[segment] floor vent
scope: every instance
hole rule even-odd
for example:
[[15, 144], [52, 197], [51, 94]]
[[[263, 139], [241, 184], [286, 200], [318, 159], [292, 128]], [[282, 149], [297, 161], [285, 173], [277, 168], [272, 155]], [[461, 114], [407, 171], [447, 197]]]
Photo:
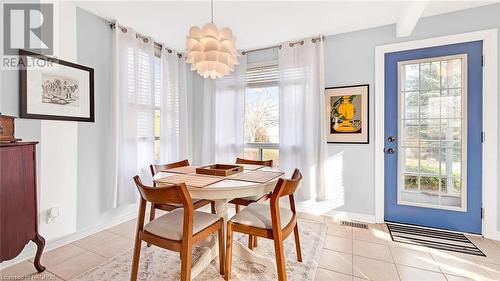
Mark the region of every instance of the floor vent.
[[368, 225], [363, 223], [359, 223], [348, 221], [341, 221], [341, 225], [344, 226], [348, 226], [358, 228], [364, 229], [368, 229]]

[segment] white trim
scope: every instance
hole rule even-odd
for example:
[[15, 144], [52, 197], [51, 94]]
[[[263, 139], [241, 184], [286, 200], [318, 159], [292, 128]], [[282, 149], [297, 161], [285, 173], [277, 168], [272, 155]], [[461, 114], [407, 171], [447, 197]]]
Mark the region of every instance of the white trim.
[[332, 217], [341, 220], [355, 221], [367, 223], [374, 223], [376, 222], [375, 217], [374, 215], [361, 214], [359, 213], [345, 212], [333, 210], [323, 214], [321, 215], [328, 217]]
[[[44, 253], [55, 249], [71, 243], [75, 241], [86, 237], [115, 226], [128, 221], [137, 217], [137, 206], [134, 210], [127, 213], [106, 223], [104, 223], [91, 227], [82, 230], [47, 242], [44, 249]], [[16, 258], [0, 263], [0, 269], [3, 269], [21, 262], [34, 257], [36, 252], [36, 246], [31, 242]]]
[[497, 123], [498, 121], [497, 104], [498, 84], [498, 60], [497, 53], [498, 43], [497, 39], [498, 33], [497, 28], [479, 31], [399, 43], [380, 46], [375, 48], [375, 134], [375, 217], [377, 222], [384, 222], [384, 216], [384, 111], [384, 62], [385, 54], [393, 52], [473, 41], [482, 40], [485, 63], [483, 70], [483, 130], [485, 134], [485, 140], [483, 144], [483, 202], [484, 214], [482, 232], [484, 237], [498, 239], [497, 222], [497, 199], [498, 137]]

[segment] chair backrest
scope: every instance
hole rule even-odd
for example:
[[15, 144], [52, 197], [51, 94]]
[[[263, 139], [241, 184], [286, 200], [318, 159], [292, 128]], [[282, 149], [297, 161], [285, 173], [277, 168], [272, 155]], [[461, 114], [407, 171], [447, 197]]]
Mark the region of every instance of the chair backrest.
[[178, 184], [169, 184], [161, 185], [157, 187], [152, 187], [144, 185], [137, 174], [133, 179], [143, 200], [157, 204], [180, 204], [187, 205], [192, 204], [191, 198], [186, 186], [184, 183]]
[[236, 158], [236, 164], [244, 164], [259, 165], [271, 167], [273, 166], [273, 160], [266, 160], [262, 161], [256, 160], [252, 160], [240, 158]]
[[280, 198], [288, 195], [290, 204], [290, 208], [293, 213], [296, 214], [296, 211], [294, 198], [294, 194], [302, 178], [301, 172], [297, 169], [295, 169], [293, 174], [290, 179], [286, 179], [280, 178], [277, 183], [272, 193], [270, 201], [271, 218], [273, 223], [273, 231], [274, 235], [278, 235], [281, 231], [281, 227], [277, 226], [281, 226], [280, 209], [279, 202], [280, 204]]
[[185, 183], [168, 185], [161, 185], [157, 187], [152, 187], [144, 185], [138, 175], [133, 178], [141, 196], [138, 218], [138, 231], [142, 231], [145, 219], [146, 202], [151, 202], [155, 204], [166, 204], [171, 203], [183, 205], [184, 216], [183, 221], [183, 240], [191, 236], [192, 236], [193, 218], [194, 209], [190, 195], [185, 184]]
[[170, 169], [174, 169], [175, 168], [189, 166], [190, 164], [188, 160], [187, 159], [180, 161], [166, 164], [154, 165], [150, 165], [150, 170], [153, 177], [156, 173]]
[[290, 179], [286, 179], [280, 178], [278, 181], [276, 186], [273, 191], [273, 196], [275, 196], [278, 198], [289, 195], [293, 195], [297, 188], [302, 178], [302, 176], [301, 172], [297, 169], [295, 169], [293, 174], [291, 178]]

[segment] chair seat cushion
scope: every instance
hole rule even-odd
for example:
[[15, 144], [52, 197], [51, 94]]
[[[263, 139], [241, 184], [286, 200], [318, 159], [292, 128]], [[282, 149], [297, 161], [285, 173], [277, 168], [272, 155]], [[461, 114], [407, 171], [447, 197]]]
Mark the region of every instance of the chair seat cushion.
[[[155, 219], [151, 222], [145, 225], [144, 230], [150, 233], [167, 239], [179, 241], [182, 240], [183, 234], [183, 225], [184, 209], [180, 208], [172, 211]], [[204, 212], [198, 211], [194, 211], [193, 216], [193, 235], [212, 225], [220, 219], [220, 217], [216, 215]]]
[[[272, 222], [271, 217], [270, 206], [266, 204], [262, 203], [252, 203], [246, 207], [230, 219], [232, 222], [240, 224], [247, 225], [259, 228], [268, 229], [272, 229]], [[284, 208], [280, 208], [280, 213], [281, 227], [284, 228], [291, 220], [293, 216], [293, 212], [289, 209]]]

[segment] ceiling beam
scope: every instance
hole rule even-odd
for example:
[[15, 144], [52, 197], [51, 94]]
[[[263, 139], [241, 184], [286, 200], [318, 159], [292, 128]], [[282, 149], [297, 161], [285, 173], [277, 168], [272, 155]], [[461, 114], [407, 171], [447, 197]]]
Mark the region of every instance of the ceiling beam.
[[406, 37], [411, 35], [416, 25], [427, 5], [428, 1], [426, 0], [420, 1], [411, 1], [407, 2], [407, 7], [403, 10], [398, 19], [397, 24], [397, 31], [396, 33], [397, 37]]

